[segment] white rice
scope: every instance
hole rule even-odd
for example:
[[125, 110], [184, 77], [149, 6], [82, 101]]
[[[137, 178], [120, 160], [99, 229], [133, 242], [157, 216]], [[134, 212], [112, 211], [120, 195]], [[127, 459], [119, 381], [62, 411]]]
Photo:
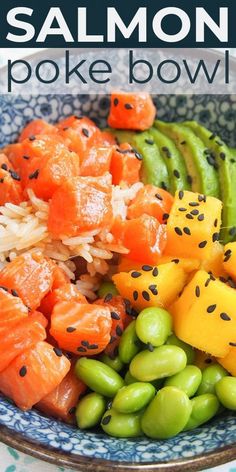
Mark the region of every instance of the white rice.
[[[83, 258], [87, 263], [87, 268], [88, 274], [82, 275], [76, 282], [78, 289], [87, 297], [92, 300], [95, 299], [94, 291], [98, 288], [100, 278], [108, 273], [110, 268], [108, 261], [112, 259], [114, 253], [125, 254], [129, 252], [126, 248], [115, 243], [112, 235], [108, 230], [83, 232], [75, 237], [71, 238], [64, 238], [56, 240], [52, 238], [48, 231], [47, 224], [49, 209], [49, 204], [35, 196], [34, 191], [28, 189], [29, 202], [24, 202], [19, 205], [8, 203], [0, 207], [0, 270], [10, 261], [24, 252], [30, 250], [39, 249], [47, 256], [54, 260], [65, 272], [71, 280], [75, 280], [75, 273], [76, 267], [72, 259], [78, 256]], [[124, 220], [127, 214], [127, 206], [143, 185], [142, 183], [137, 183], [130, 187], [125, 187], [113, 186], [112, 199], [113, 213], [115, 217], [119, 216]]]

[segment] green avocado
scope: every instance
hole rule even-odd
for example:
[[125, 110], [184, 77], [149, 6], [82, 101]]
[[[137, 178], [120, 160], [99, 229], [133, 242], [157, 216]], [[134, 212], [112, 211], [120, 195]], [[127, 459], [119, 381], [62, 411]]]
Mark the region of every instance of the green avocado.
[[170, 184], [170, 190], [173, 195], [176, 191], [184, 189], [186, 190], [190, 189], [190, 184], [186, 166], [184, 161], [180, 152], [173, 141], [157, 129], [153, 127], [149, 131], [154, 141], [157, 146], [162, 157], [166, 165], [168, 171]]
[[195, 133], [195, 132], [185, 125], [181, 123], [167, 123], [157, 120], [154, 124], [162, 133], [166, 134], [169, 138], [173, 139], [177, 147], [184, 159], [187, 167], [188, 173], [192, 178], [192, 189], [193, 191], [217, 197], [219, 196], [219, 187], [217, 173], [215, 163], [208, 161], [206, 153], [206, 147], [203, 142]]
[[225, 243], [236, 239], [236, 187], [235, 183], [236, 181], [234, 160], [236, 156], [231, 151], [229, 147], [224, 143], [220, 137], [208, 130], [203, 126], [194, 121], [184, 123], [192, 129], [196, 135], [203, 141], [209, 153], [208, 155], [215, 161], [218, 167], [218, 171], [220, 188], [220, 193], [223, 204], [223, 208], [221, 237]]
[[165, 190], [170, 190], [170, 185], [168, 173], [167, 168], [165, 162], [158, 149], [151, 134], [147, 131], [139, 133], [130, 131], [118, 130], [112, 129], [108, 130], [115, 136], [119, 143], [128, 142], [142, 157], [142, 171], [141, 180], [146, 184], [152, 184]]

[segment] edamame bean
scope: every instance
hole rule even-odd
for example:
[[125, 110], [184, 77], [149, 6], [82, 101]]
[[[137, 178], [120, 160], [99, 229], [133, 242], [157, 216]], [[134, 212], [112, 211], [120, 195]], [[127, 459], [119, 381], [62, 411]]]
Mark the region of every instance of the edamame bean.
[[141, 424], [143, 432], [150, 438], [162, 439], [166, 439], [174, 436], [181, 432], [189, 419], [192, 409], [191, 402], [186, 394], [181, 390], [175, 387], [167, 386], [158, 391], [155, 397], [148, 406], [142, 417]]
[[231, 410], [236, 410], [236, 377], [226, 376], [217, 382], [217, 383], [215, 387], [216, 394], [218, 398], [224, 407]]
[[193, 347], [177, 338], [175, 334], [171, 334], [173, 335], [169, 336], [166, 342], [167, 345], [175, 345], [181, 348], [185, 351], [187, 358], [187, 364], [193, 364], [194, 362], [195, 356], [195, 352]]
[[137, 382], [138, 383], [133, 383], [128, 386], [125, 386], [119, 390], [114, 399], [112, 405], [114, 409], [122, 413], [134, 413], [140, 410], [150, 403], [150, 402], [155, 395], [155, 389], [153, 385], [149, 383]]
[[191, 400], [192, 410], [190, 417], [184, 429], [185, 431], [194, 429], [205, 423], [217, 414], [220, 405], [216, 395], [209, 393], [201, 395], [195, 397]]
[[122, 362], [126, 364], [129, 364], [130, 362], [136, 354], [140, 351], [141, 347], [141, 343], [138, 338], [136, 332], [136, 322], [134, 319], [124, 331], [120, 339], [119, 350], [119, 356]]
[[103, 282], [100, 286], [97, 293], [98, 293], [99, 298], [103, 298], [110, 294], [114, 296], [118, 295], [119, 293], [116, 288], [114, 284], [111, 282]]
[[102, 354], [99, 358], [99, 360], [113, 369], [117, 372], [120, 372], [122, 369], [124, 365], [121, 361], [119, 357], [120, 356], [118, 356], [113, 359], [112, 359], [106, 354]]
[[197, 394], [198, 395], [199, 395], [207, 393], [215, 393], [215, 387], [216, 383], [228, 374], [226, 370], [220, 365], [216, 363], [205, 368], [202, 372], [202, 380], [198, 389]]
[[102, 417], [106, 409], [106, 402], [105, 398], [101, 395], [97, 393], [93, 392], [88, 394], [81, 399], [76, 409], [76, 418], [77, 424], [80, 429], [86, 429], [91, 428], [95, 426], [100, 423]]
[[124, 382], [121, 376], [109, 366], [97, 360], [82, 357], [76, 362], [75, 371], [77, 376], [92, 390], [105, 396], [110, 397], [114, 397], [119, 389], [124, 386]]
[[131, 375], [138, 379], [139, 381], [148, 382], [158, 379], [160, 379], [171, 376], [179, 372], [185, 368], [187, 360], [185, 352], [180, 348], [176, 346], [166, 345], [162, 345], [164, 346], [157, 347], [151, 352], [147, 350], [141, 352], [136, 355], [131, 362], [130, 367], [130, 371]]
[[182, 390], [186, 393], [188, 397], [192, 397], [196, 392], [201, 382], [202, 376], [201, 370], [197, 367], [193, 365], [187, 365], [182, 371], [170, 377], [165, 381], [164, 386], [174, 386]]
[[102, 428], [104, 432], [111, 436], [122, 438], [128, 438], [140, 436], [142, 435], [141, 424], [141, 413], [126, 414], [118, 412], [112, 408], [110, 410], [106, 411], [102, 419], [101, 424]]
[[124, 380], [126, 385], [128, 385], [138, 382], [138, 380], [134, 377], [131, 375], [130, 371], [126, 371], [128, 372], [125, 374]]
[[165, 310], [161, 308], [155, 307], [151, 307], [145, 309], [140, 312], [136, 320], [136, 332], [138, 337], [143, 343], [147, 344], [149, 343], [153, 346], [157, 347], [163, 345], [166, 341], [172, 330], [172, 318], [170, 314]]

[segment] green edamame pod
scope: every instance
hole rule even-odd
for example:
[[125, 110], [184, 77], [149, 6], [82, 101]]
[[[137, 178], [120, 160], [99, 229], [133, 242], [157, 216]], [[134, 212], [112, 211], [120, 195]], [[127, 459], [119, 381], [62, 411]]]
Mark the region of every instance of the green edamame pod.
[[124, 365], [121, 361], [119, 357], [120, 356], [118, 356], [113, 359], [112, 359], [106, 354], [102, 354], [99, 358], [99, 360], [113, 369], [117, 372], [120, 372], [122, 369]]
[[189, 419], [192, 409], [191, 402], [186, 394], [181, 390], [175, 387], [165, 387], [158, 391], [155, 397], [148, 406], [142, 417], [141, 424], [143, 432], [150, 438], [163, 439], [171, 438], [181, 432]]
[[183, 349], [184, 350], [187, 357], [187, 364], [193, 364], [194, 362], [195, 356], [195, 352], [193, 347], [177, 338], [178, 337], [174, 334], [170, 335], [172, 336], [169, 336], [166, 342], [167, 345], [175, 345]]
[[226, 376], [217, 382], [217, 383], [215, 387], [216, 394], [218, 398], [224, 407], [231, 410], [236, 411], [236, 377]]
[[124, 382], [122, 378], [117, 372], [107, 365], [97, 360], [82, 357], [76, 362], [75, 369], [76, 375], [92, 390], [103, 395], [111, 398], [115, 396], [117, 392], [124, 384]]
[[152, 345], [156, 347], [163, 345], [166, 341], [172, 330], [172, 318], [170, 314], [165, 310], [161, 308], [155, 307], [149, 307], [151, 308], [146, 308], [140, 312], [136, 320], [136, 333], [138, 337], [142, 342], [146, 344], [150, 343]]
[[103, 417], [101, 422], [101, 426], [105, 433], [109, 435], [114, 437], [125, 438], [129, 438], [133, 437], [142, 436], [141, 423], [141, 413], [126, 414], [118, 412], [112, 408], [110, 410], [106, 411]]
[[141, 348], [141, 344], [137, 336], [136, 331], [136, 322], [134, 319], [124, 331], [120, 339], [119, 350], [119, 356], [122, 362], [128, 365], [135, 355], [139, 352]]
[[202, 377], [202, 373], [200, 369], [197, 367], [193, 365], [187, 365], [182, 371], [170, 377], [165, 381], [164, 386], [174, 386], [182, 390], [186, 393], [188, 397], [192, 397], [196, 392], [201, 382]]
[[97, 293], [98, 293], [99, 298], [103, 298], [110, 294], [114, 296], [118, 295], [119, 293], [116, 288], [114, 284], [111, 282], [103, 282], [100, 286]]
[[93, 392], [88, 394], [81, 399], [76, 409], [76, 418], [77, 424], [80, 429], [88, 429], [93, 427], [100, 423], [102, 417], [106, 409], [106, 402], [105, 398], [101, 395], [97, 393]]
[[226, 370], [220, 365], [216, 363], [205, 368], [202, 372], [202, 380], [198, 389], [197, 394], [198, 395], [199, 395], [207, 393], [215, 393], [215, 387], [216, 383], [228, 374]]
[[220, 405], [216, 395], [210, 393], [201, 395], [195, 397], [191, 400], [192, 410], [190, 417], [184, 429], [185, 431], [194, 429], [205, 423], [217, 414]]
[[128, 386], [125, 386], [119, 390], [114, 399], [112, 405], [114, 409], [122, 413], [134, 413], [142, 409], [149, 404], [152, 399], [155, 395], [155, 389], [153, 385], [149, 383], [137, 382], [138, 383], [133, 383]]
[[169, 377], [179, 372], [185, 368], [187, 360], [185, 352], [180, 348], [176, 346], [170, 346], [164, 345], [156, 348], [151, 352], [147, 350], [141, 352], [136, 355], [131, 362], [130, 367], [130, 371], [131, 375], [138, 379], [139, 381], [148, 382], [158, 379]]

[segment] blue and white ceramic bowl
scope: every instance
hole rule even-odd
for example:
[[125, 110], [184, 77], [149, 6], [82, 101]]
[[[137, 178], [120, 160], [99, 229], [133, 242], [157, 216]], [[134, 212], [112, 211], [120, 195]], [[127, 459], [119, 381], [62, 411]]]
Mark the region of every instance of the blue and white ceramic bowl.
[[[191, 432], [185, 432], [167, 441], [156, 441], [143, 438], [137, 439], [117, 439], [108, 437], [99, 432], [84, 432], [56, 420], [44, 416], [35, 411], [22, 412], [5, 398], [0, 396], [0, 440], [22, 451], [52, 462], [82, 471], [86, 469], [92, 472], [111, 471], [114, 466], [121, 471], [140, 470], [156, 471], [164, 469], [168, 471], [197, 470], [228, 461], [236, 457], [236, 421], [233, 414], [223, 414], [206, 425]], [[48, 121], [52, 122], [76, 112], [90, 116], [100, 124], [105, 125], [110, 100], [105, 96], [91, 96], [87, 95], [73, 96], [69, 95], [31, 96], [8, 96], [0, 95], [0, 147], [14, 141], [25, 123], [32, 119], [41, 117]], [[154, 96], [159, 118], [168, 120], [196, 119], [217, 133], [232, 146], [236, 146], [236, 96], [180, 96]]]

